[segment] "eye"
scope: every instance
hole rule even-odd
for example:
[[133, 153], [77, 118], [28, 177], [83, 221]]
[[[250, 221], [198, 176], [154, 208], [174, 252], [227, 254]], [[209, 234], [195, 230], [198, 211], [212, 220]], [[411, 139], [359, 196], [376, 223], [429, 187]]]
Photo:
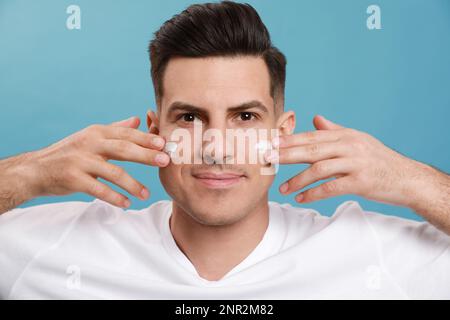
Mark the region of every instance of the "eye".
[[257, 117], [256, 116], [254, 113], [250, 112], [241, 112], [239, 115], [240, 120], [245, 121], [250, 121]]
[[181, 118], [183, 121], [188, 122], [193, 122], [195, 120], [196, 116], [194, 113], [184, 113], [179, 116], [179, 120]]

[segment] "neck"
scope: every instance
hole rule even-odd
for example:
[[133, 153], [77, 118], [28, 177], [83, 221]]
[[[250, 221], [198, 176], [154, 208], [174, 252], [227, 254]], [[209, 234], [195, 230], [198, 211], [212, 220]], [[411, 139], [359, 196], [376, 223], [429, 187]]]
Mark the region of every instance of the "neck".
[[269, 207], [267, 201], [263, 201], [242, 219], [230, 225], [216, 226], [210, 226], [199, 223], [173, 202], [172, 214], [170, 220], [170, 228], [173, 236], [179, 248], [188, 258], [196, 269], [198, 274], [203, 278], [211, 281], [215, 281], [220, 279], [249, 255], [261, 241], [267, 229], [269, 221]]

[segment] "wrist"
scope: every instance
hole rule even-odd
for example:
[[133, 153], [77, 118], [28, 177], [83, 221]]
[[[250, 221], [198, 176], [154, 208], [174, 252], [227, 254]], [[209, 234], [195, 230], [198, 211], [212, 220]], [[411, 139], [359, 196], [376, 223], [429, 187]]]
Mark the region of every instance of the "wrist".
[[37, 183], [37, 172], [33, 163], [34, 152], [28, 152], [10, 158], [5, 160], [3, 168], [4, 184], [2, 187], [10, 191], [12, 197], [14, 197], [14, 202], [18, 205], [40, 195], [40, 189]]
[[426, 164], [413, 160], [415, 164], [416, 168], [415, 174], [411, 175], [411, 183], [409, 184], [408, 193], [410, 195], [408, 201], [408, 207], [426, 218], [433, 218], [427, 216], [429, 212], [433, 212], [433, 208], [437, 205], [440, 200], [442, 191], [440, 187], [442, 183], [442, 179], [446, 179], [445, 174]]

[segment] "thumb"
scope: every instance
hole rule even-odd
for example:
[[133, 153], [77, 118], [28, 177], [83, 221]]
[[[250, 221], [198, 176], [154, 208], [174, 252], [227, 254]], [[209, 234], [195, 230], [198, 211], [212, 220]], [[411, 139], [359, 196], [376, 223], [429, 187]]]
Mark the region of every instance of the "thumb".
[[112, 126], [116, 126], [133, 128], [136, 129], [138, 128], [140, 124], [140, 120], [138, 117], [134, 116], [124, 120], [123, 120], [116, 122], [111, 123]]
[[344, 127], [333, 122], [320, 115], [316, 115], [313, 120], [313, 123], [316, 129], [319, 130], [328, 130], [339, 129], [343, 129]]

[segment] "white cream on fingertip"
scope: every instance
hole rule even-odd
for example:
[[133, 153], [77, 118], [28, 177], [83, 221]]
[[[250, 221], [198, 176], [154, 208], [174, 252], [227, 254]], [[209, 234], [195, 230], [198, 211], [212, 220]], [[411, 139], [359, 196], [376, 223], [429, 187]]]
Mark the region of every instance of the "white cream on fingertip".
[[259, 156], [262, 156], [262, 158], [265, 163], [270, 163], [265, 159], [265, 155], [269, 150], [273, 150], [273, 147], [271, 142], [267, 140], [262, 140], [255, 144], [255, 148], [257, 151]]
[[163, 151], [169, 155], [171, 158], [176, 151], [178, 147], [178, 145], [177, 143], [172, 141], [167, 141], [165, 145]]

